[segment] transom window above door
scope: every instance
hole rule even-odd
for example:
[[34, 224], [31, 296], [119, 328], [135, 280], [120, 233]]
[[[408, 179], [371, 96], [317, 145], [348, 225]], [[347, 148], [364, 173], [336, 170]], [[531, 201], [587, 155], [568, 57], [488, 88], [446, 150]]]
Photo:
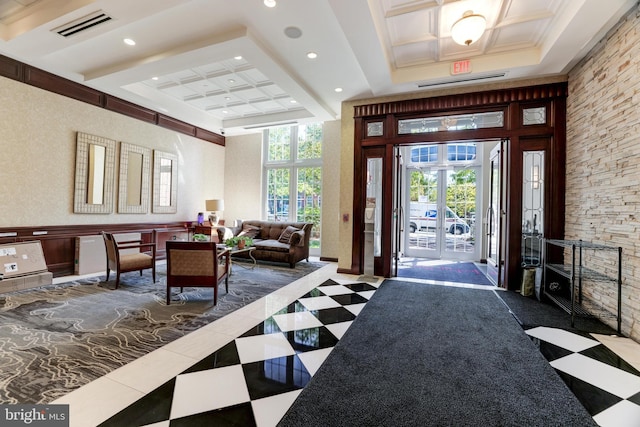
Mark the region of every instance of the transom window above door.
[[477, 156], [477, 144], [474, 142], [463, 142], [459, 143], [422, 145], [410, 149], [410, 162], [416, 164], [445, 165], [453, 163], [475, 163], [479, 160]]
[[504, 126], [504, 114], [501, 110], [493, 112], [466, 114], [408, 119], [398, 120], [398, 134], [416, 134], [446, 131], [471, 130], [486, 128], [499, 128]]

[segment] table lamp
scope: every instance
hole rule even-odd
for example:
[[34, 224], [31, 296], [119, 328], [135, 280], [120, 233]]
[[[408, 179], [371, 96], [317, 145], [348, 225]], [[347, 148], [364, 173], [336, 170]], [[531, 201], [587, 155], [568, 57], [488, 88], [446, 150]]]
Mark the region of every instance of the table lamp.
[[211, 211], [211, 214], [209, 216], [209, 221], [212, 226], [217, 226], [219, 220], [218, 215], [218, 211], [224, 211], [224, 201], [221, 199], [214, 199], [212, 200], [206, 200], [205, 202], [207, 211]]

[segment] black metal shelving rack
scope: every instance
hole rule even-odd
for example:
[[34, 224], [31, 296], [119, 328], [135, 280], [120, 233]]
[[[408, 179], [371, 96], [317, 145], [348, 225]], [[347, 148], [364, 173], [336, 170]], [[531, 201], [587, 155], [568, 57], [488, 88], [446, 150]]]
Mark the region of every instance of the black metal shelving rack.
[[[583, 280], [591, 280], [601, 282], [608, 282], [617, 285], [617, 312], [615, 316], [617, 321], [617, 332], [621, 334], [621, 300], [622, 278], [622, 248], [618, 247], [591, 243], [580, 240], [569, 240], [545, 239], [544, 245], [543, 264], [544, 283], [543, 290], [544, 295], [564, 310], [571, 315], [571, 326], [574, 327], [575, 316], [590, 317], [606, 316], [615, 317], [611, 313], [585, 301], [582, 294]], [[617, 277], [613, 277], [583, 266], [583, 252], [587, 250], [616, 252]], [[547, 271], [552, 271], [569, 281], [570, 298], [548, 291]], [[563, 248], [563, 250], [570, 249], [571, 262], [560, 264], [546, 262], [548, 258], [549, 246], [553, 246]], [[567, 253], [563, 254], [566, 260]]]

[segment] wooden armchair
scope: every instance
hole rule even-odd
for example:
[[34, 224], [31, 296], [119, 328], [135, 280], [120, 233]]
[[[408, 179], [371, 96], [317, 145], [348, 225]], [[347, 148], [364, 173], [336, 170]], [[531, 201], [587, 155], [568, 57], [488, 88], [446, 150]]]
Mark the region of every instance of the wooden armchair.
[[153, 282], [156, 282], [156, 243], [144, 243], [140, 240], [118, 242], [112, 233], [102, 232], [106, 249], [107, 263], [106, 279], [108, 282], [111, 270], [116, 271], [116, 281], [115, 288], [118, 288], [121, 273], [136, 271], [140, 271], [141, 276], [144, 269], [152, 269]]
[[230, 271], [230, 253], [228, 249], [218, 250], [215, 242], [196, 242], [166, 241], [167, 265], [167, 278], [166, 282], [167, 304], [170, 305], [171, 287], [180, 287], [180, 293], [184, 287], [213, 287], [214, 299], [214, 305], [217, 305], [218, 285], [224, 279], [226, 292], [228, 293], [228, 279]]

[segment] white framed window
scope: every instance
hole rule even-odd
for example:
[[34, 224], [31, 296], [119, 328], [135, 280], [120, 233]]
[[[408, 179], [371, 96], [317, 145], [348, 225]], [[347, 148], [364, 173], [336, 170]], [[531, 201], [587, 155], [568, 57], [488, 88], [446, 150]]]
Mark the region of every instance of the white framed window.
[[312, 222], [314, 225], [310, 239], [310, 253], [319, 256], [321, 223], [322, 165], [322, 123], [305, 125], [273, 127], [265, 129], [263, 135], [263, 156], [264, 178], [263, 199], [265, 203], [263, 217], [270, 221], [293, 222]]

